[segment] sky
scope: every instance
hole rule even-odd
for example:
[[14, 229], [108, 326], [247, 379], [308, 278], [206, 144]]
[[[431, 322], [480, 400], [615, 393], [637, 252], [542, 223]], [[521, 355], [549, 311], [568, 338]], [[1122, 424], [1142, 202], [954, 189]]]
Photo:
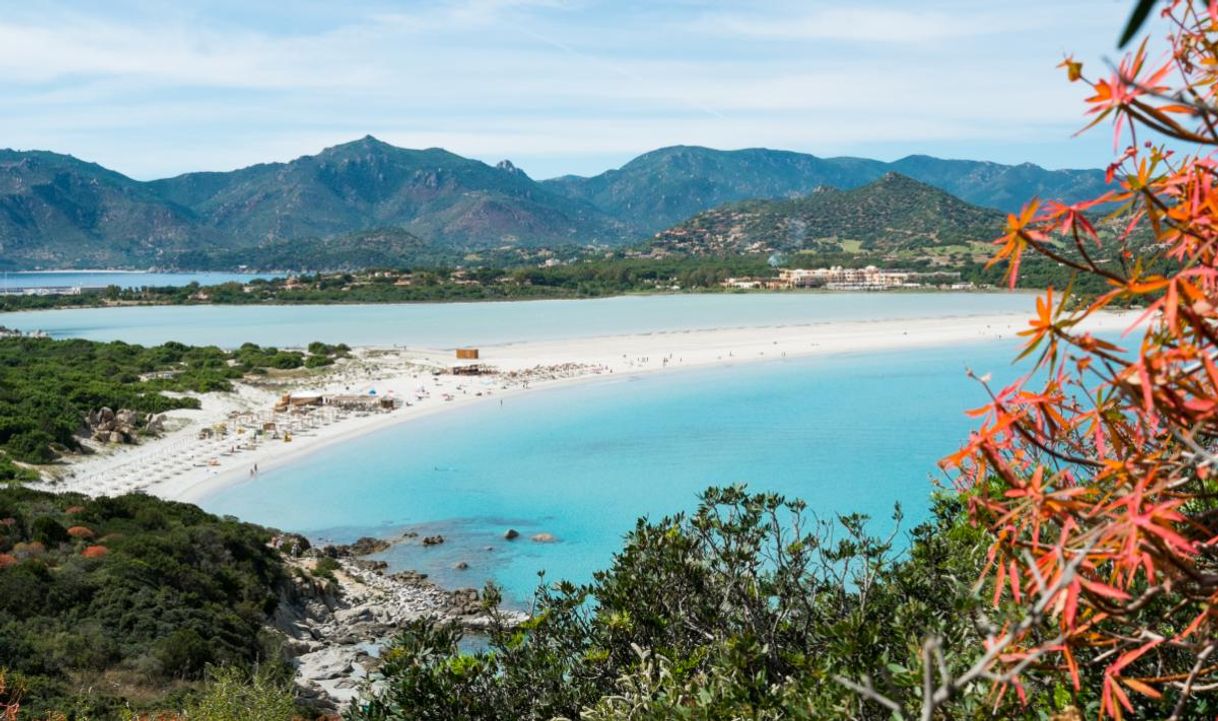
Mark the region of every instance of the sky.
[[1104, 129], [1073, 138], [1083, 123], [1083, 86], [1070, 84], [1055, 65], [1071, 52], [1096, 74], [1120, 56], [1114, 45], [1133, 0], [1024, 0], [1006, 3], [954, 0], [412, 0], [397, 1], [109, 0], [105, 3], [27, 0], [7, 6], [0, 23], [0, 147], [66, 152], [141, 179], [287, 160], [369, 134], [401, 147], [440, 147], [491, 163], [508, 158], [535, 178], [596, 174], [658, 147], [685, 143], [719, 148], [770, 147], [830, 156], [852, 155], [891, 160], [915, 153], [1062, 167], [1104, 167], [1113, 155], [1111, 134]]

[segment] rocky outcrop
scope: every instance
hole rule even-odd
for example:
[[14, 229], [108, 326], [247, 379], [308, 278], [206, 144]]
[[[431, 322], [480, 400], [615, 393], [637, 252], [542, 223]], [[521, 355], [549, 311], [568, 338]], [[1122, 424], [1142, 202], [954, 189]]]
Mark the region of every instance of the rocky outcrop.
[[[298, 556], [286, 553], [288, 565], [294, 569], [292, 586], [284, 592], [272, 624], [288, 638], [285, 646], [297, 667], [297, 681], [302, 697], [320, 708], [339, 711], [357, 697], [364, 683], [375, 683], [378, 660], [375, 655], [379, 645], [390, 640], [405, 623], [419, 619], [458, 624], [469, 629], [486, 629], [492, 622], [478, 591], [471, 588], [449, 591], [427, 581], [425, 575], [410, 570], [387, 575], [384, 563], [356, 558], [349, 549], [336, 553], [334, 549], [377, 546], [357, 542], [348, 547], [303, 550]], [[339, 563], [330, 580], [313, 573], [320, 558], [332, 558]], [[277, 538], [279, 547], [287, 551], [300, 547], [287, 533]], [[524, 620], [524, 613], [499, 611], [510, 625]]]
[[321, 550], [324, 554], [333, 558], [352, 557], [359, 557], [381, 552], [390, 548], [393, 544], [389, 540], [371, 537], [361, 537], [351, 544], [345, 545], [326, 546]]
[[125, 444], [136, 443], [140, 432], [156, 434], [164, 431], [164, 416], [160, 415], [148, 417], [137, 411], [122, 409], [116, 412], [107, 407], [88, 413], [85, 420], [88, 428], [88, 436], [99, 442]]

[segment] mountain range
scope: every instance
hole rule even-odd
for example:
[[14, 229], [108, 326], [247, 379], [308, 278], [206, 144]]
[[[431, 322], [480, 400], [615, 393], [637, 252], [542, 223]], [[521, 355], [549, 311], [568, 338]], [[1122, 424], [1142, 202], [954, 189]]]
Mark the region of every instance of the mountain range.
[[793, 199], [825, 185], [845, 190], [866, 186], [894, 172], [941, 189], [975, 205], [1010, 211], [1034, 195], [1071, 200], [1095, 195], [1105, 180], [1099, 170], [1047, 170], [1030, 164], [1016, 165], [912, 156], [890, 163], [859, 158], [825, 158], [793, 152], [762, 149], [726, 151], [687, 146], [664, 148], [641, 155], [620, 168], [590, 177], [566, 176], [537, 182], [507, 160], [493, 166], [440, 149], [404, 150], [369, 136], [284, 163], [266, 163], [228, 172], [197, 172], [155, 181], [138, 181], [96, 164], [53, 152], [0, 150], [0, 266], [9, 269], [87, 267], [351, 267], [355, 264], [408, 263], [418, 258], [458, 258], [467, 252], [508, 247], [619, 245], [640, 242], [705, 210], [748, 199]]

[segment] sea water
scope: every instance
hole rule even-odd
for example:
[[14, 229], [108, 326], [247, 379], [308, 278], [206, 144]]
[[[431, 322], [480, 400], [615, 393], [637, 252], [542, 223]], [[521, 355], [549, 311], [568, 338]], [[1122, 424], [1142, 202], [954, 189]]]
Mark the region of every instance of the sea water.
[[[965, 375], [966, 366], [1004, 378], [1012, 377], [1013, 342], [990, 342], [892, 353], [855, 354], [615, 377], [512, 396], [501, 405], [494, 399], [387, 428], [277, 468], [264, 468], [257, 479], [224, 489], [201, 501], [207, 510], [302, 533], [320, 542], [349, 542], [360, 536], [400, 537], [404, 531], [444, 535], [444, 545], [423, 548], [417, 538], [380, 555], [395, 569], [417, 569], [448, 587], [477, 586], [492, 578], [518, 604], [529, 598], [543, 570], [548, 580], [587, 581], [595, 569], [606, 568], [637, 520], [695, 509], [699, 493], [708, 486], [743, 483], [754, 491], [771, 491], [802, 499], [824, 520], [855, 511], [870, 515], [877, 534], [891, 530], [894, 504], [903, 506], [906, 529], [927, 517], [931, 492], [942, 479], [935, 462], [960, 446], [974, 422], [963, 411], [984, 403], [983, 390]], [[530, 541], [538, 533], [553, 534], [554, 544]], [[522, 535], [511, 543], [502, 537], [508, 527]]]
[[1031, 312], [1033, 299], [1026, 293], [853, 293], [795, 292], [787, 293], [657, 295], [585, 300], [557, 300], [480, 303], [431, 303], [380, 305], [233, 306], [153, 306], [35, 311], [0, 314], [0, 324], [26, 331], [43, 330], [55, 337], [81, 337], [94, 340], [155, 344], [172, 340], [190, 344], [235, 347], [247, 341], [279, 346], [303, 346], [314, 340], [352, 345], [409, 346], [435, 348], [717, 328], [807, 324], [837, 321], [883, 320]]

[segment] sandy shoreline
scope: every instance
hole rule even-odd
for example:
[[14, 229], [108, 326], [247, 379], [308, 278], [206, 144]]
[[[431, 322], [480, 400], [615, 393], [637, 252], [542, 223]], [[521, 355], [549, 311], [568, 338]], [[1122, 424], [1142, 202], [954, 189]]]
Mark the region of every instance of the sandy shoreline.
[[[241, 383], [234, 392], [203, 395], [201, 410], [170, 412], [170, 432], [136, 446], [108, 447], [95, 454], [72, 457], [49, 487], [98, 495], [142, 491], [172, 500], [196, 501], [231, 484], [258, 480], [250, 473], [282, 465], [372, 431], [478, 403], [502, 402], [516, 394], [614, 375], [668, 372], [726, 364], [858, 352], [886, 352], [955, 344], [1012, 339], [1029, 322], [1026, 313], [875, 321], [839, 321], [808, 325], [724, 328], [483, 346], [480, 362], [496, 370], [494, 375], [474, 376], [432, 375], [453, 363], [452, 351], [405, 348], [360, 348], [328, 373], [270, 388]], [[374, 388], [379, 396], [391, 395], [409, 404], [389, 412], [344, 413], [328, 408], [293, 419], [293, 440], [251, 440], [253, 435], [230, 433], [221, 440], [199, 440], [199, 430], [225, 423], [235, 429], [235, 416], [266, 419], [278, 395], [292, 391], [365, 395]], [[1088, 328], [1094, 331], [1121, 331], [1137, 316], [1108, 314], [1095, 318]]]

